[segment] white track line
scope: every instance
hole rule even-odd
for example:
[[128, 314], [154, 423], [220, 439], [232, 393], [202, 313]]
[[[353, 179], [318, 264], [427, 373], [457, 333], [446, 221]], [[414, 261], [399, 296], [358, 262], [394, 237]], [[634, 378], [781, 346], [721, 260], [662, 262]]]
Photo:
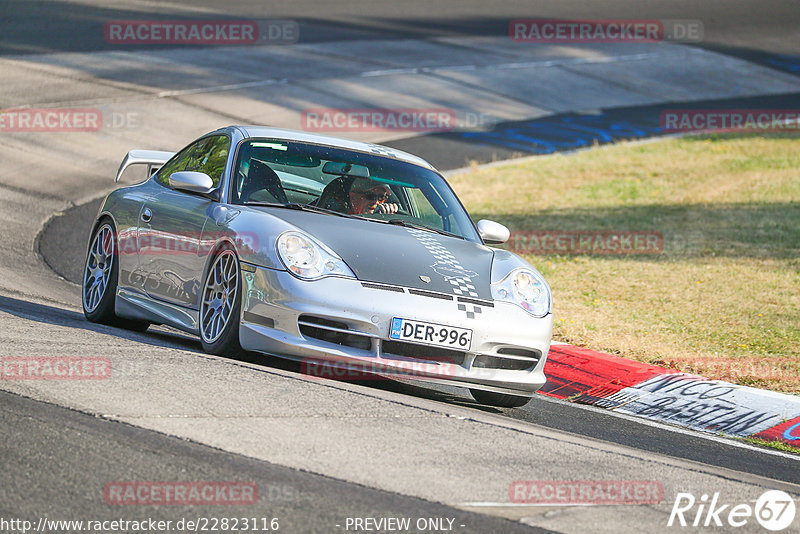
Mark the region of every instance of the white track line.
[[661, 53], [639, 53], [641, 54], [622, 55], [596, 58], [571, 58], [521, 62], [514, 62], [489, 65], [457, 65], [430, 67], [423, 67], [401, 68], [383, 69], [361, 72], [360, 77], [371, 77], [404, 74], [419, 74], [446, 71], [459, 71], [483, 69], [488, 70], [502, 70], [536, 68], [564, 66], [571, 65], [602, 64], [649, 59], [665, 55]]
[[286, 79], [267, 79], [265, 80], [259, 80], [235, 84], [179, 90], [164, 91], [154, 94], [158, 98], [162, 98], [186, 95], [230, 91], [244, 88], [264, 86], [284, 84], [289, 81]]
[[[458, 503], [457, 506], [462, 507], [532, 507], [536, 506], [543, 507], [562, 507], [585, 506], [602, 506], [594, 503], [529, 503], [479, 502], [467, 502], [465, 503]], [[615, 503], [610, 505], [617, 506], [624, 503]]]

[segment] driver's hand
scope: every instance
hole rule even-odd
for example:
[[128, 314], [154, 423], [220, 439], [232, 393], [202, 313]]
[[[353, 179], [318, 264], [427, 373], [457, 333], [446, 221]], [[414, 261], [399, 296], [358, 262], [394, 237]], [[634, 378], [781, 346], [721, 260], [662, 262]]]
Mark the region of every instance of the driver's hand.
[[390, 214], [397, 213], [399, 209], [398, 204], [394, 203], [381, 203], [383, 204], [378, 204], [375, 210], [376, 213], [383, 213]]

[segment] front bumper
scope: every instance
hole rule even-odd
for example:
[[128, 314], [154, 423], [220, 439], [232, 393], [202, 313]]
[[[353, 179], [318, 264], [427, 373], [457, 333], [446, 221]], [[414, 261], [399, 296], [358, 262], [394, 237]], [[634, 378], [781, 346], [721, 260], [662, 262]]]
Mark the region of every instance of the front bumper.
[[[543, 371], [552, 333], [552, 313], [539, 320], [512, 303], [485, 301], [336, 277], [310, 281], [299, 280], [287, 272], [244, 265], [243, 270], [243, 293], [240, 328], [240, 341], [243, 349], [295, 359], [314, 365], [322, 360], [341, 368], [414, 378], [421, 380], [522, 396], [532, 396], [546, 381]], [[469, 351], [442, 349], [388, 339], [391, 322], [394, 317], [471, 329], [473, 334]]]

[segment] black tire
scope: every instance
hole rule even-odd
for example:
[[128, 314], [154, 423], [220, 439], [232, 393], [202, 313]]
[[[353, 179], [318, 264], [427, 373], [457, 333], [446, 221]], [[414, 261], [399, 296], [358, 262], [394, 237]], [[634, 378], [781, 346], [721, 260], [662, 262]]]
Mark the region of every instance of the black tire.
[[473, 398], [479, 403], [492, 406], [504, 408], [517, 408], [525, 405], [532, 399], [529, 397], [498, 393], [475, 389], [470, 388], [470, 392]]
[[[82, 304], [84, 315], [90, 322], [118, 327], [143, 332], [149, 327], [150, 322], [119, 318], [115, 313], [115, 300], [118, 283], [119, 261], [117, 233], [110, 219], [106, 218], [100, 221], [92, 235], [87, 252], [82, 285]], [[104, 254], [102, 271], [107, 271], [108, 276], [99, 291], [99, 299], [90, 293], [95, 287], [96, 277], [90, 275], [100, 267], [98, 263], [99, 246], [103, 250]]]
[[[202, 346], [206, 353], [237, 358], [242, 358], [245, 354], [240, 344], [239, 335], [242, 283], [241, 272], [238, 257], [232, 248], [226, 246], [216, 251], [210, 260], [205, 276], [201, 293], [199, 328]], [[220, 261], [227, 261], [232, 262], [231, 269], [236, 278], [234, 296], [230, 300], [228, 291], [224, 297], [209, 298], [211, 293], [219, 293], [215, 288], [218, 274], [216, 270]], [[218, 300], [229, 302], [229, 314], [221, 327], [220, 331], [209, 331], [209, 321], [213, 323], [217, 308], [211, 305], [212, 299], [215, 303]]]

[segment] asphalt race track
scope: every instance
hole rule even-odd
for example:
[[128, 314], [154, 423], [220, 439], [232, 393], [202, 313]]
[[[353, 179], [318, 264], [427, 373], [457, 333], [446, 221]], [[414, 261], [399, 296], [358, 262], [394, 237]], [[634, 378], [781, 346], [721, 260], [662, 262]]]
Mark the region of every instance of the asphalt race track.
[[[0, 483], [0, 531], [17, 532], [1, 520], [177, 520], [239, 517], [278, 518], [282, 532], [342, 532], [359, 530], [347, 518], [411, 518], [411, 532], [617, 532], [664, 531], [677, 493], [719, 494], [724, 503], [751, 503], [770, 488], [800, 495], [800, 459], [794, 456], [540, 397], [521, 409], [499, 410], [478, 405], [463, 391], [402, 381], [340, 382], [306, 377], [291, 362], [255, 357], [242, 361], [203, 355], [199, 341], [162, 327], [142, 334], [86, 323], [80, 310], [79, 281], [88, 227], [125, 151], [135, 148], [175, 150], [202, 133], [229, 123], [262, 123], [298, 129], [302, 110], [311, 107], [450, 107], [464, 124], [458, 132], [428, 134], [344, 132], [339, 135], [380, 142], [422, 155], [444, 170], [509, 157], [575, 149], [618, 139], [607, 132], [627, 127], [625, 138], [659, 135], [657, 115], [668, 106], [752, 105], [767, 108], [791, 107], [800, 93], [796, 68], [800, 54], [800, 12], [784, 2], [656, 2], [641, 6], [636, 2], [441, 2], [227, 2], [103, 2], [85, 1], [6, 1], [0, 8], [0, 107], [81, 107], [101, 109], [105, 123], [99, 132], [0, 132], [0, 357], [92, 356], [109, 359], [114, 369], [110, 379], [99, 381], [0, 381], [1, 466]], [[301, 36], [295, 44], [258, 47], [113, 46], [102, 38], [106, 20], [211, 19], [216, 18], [294, 20]], [[509, 20], [534, 17], [702, 20], [705, 39], [695, 43], [510, 46], [507, 36]], [[509, 487], [517, 480], [656, 480], [664, 490], [661, 502], [631, 506], [528, 506], [509, 503]], [[118, 506], [103, 491], [119, 481], [241, 481], [258, 486], [258, 503], [251, 505]], [[583, 121], [573, 138], [557, 134], [559, 125]], [[764, 532], [753, 520], [736, 532]], [[78, 532], [75, 525], [47, 532]], [[477, 117], [481, 128], [466, 128]]]
[[[468, 525], [477, 531], [527, 532], [532, 529], [502, 518], [484, 516], [410, 497], [385, 492], [255, 460], [125, 425], [116, 424], [111, 432], [107, 422], [84, 414], [1, 392], [0, 424], [4, 437], [3, 455], [8, 461], [4, 470], [4, 482], [37, 498], [4, 502], [0, 509], [3, 517], [59, 517], [67, 510], [86, 510], [87, 505], [93, 508], [91, 518], [103, 521], [121, 518], [135, 520], [142, 516], [138, 510], [91, 506], [96, 497], [90, 489], [98, 478], [112, 480], [121, 476], [147, 480], [248, 480], [258, 484], [262, 503], [257, 512], [260, 517], [279, 518], [281, 530], [303, 532], [332, 530], [337, 524], [345, 524], [346, 517], [408, 517], [453, 518], [455, 525]], [[192, 506], [153, 507], [146, 516], [155, 520], [178, 522], [181, 518], [197, 516]], [[209, 517], [249, 516], [254, 511], [244, 506], [232, 509], [210, 510]], [[46, 476], [41, 470], [48, 465], [61, 465], [57, 478]], [[36, 477], [36, 484], [31, 484], [32, 475]], [[23, 457], [19, 451], [29, 451]], [[130, 466], [123, 471], [118, 466]]]

